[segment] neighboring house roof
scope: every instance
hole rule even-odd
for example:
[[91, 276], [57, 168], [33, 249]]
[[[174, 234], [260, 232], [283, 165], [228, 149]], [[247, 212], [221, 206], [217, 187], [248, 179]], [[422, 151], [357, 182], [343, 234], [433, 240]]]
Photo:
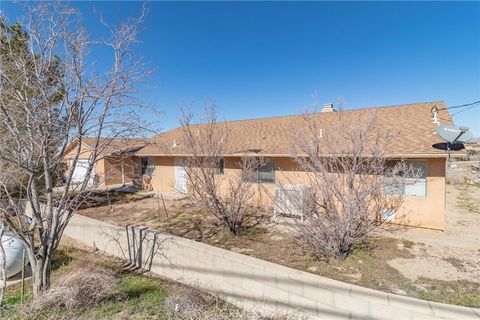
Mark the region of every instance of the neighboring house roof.
[[[99, 139], [98, 149], [99, 155], [106, 156], [116, 156], [131, 155], [145, 147], [149, 143], [149, 139], [137, 138], [125, 138], [121, 137], [111, 138], [105, 137]], [[82, 142], [83, 146], [85, 146], [90, 150], [94, 148], [98, 139], [91, 137], [83, 137]], [[67, 153], [71, 150], [77, 145], [79, 139], [75, 139], [70, 144], [67, 149]]]
[[[441, 157], [446, 156], [446, 151], [434, 148], [432, 144], [443, 143], [442, 139], [435, 133], [437, 125], [432, 120], [432, 107], [436, 106], [439, 110], [446, 107], [443, 101], [430, 102], [343, 111], [344, 116], [352, 118], [374, 111], [378, 114], [377, 126], [378, 130], [395, 130], [397, 138], [392, 141], [391, 155], [418, 157], [424, 156]], [[291, 144], [289, 140], [292, 130], [301, 130], [306, 126], [302, 115], [287, 116], [222, 122], [228, 129], [228, 143], [225, 147], [227, 156], [231, 156], [245, 154], [252, 150], [259, 155], [270, 156], [286, 156], [291, 155]], [[145, 155], [188, 155], [182, 147], [182, 141], [183, 131], [182, 126], [174, 129], [158, 135], [151, 139], [151, 143], [137, 152], [138, 156]], [[314, 118], [319, 127], [329, 134], [342, 129], [338, 125], [338, 116], [335, 112], [315, 113]], [[438, 118], [441, 124], [453, 124], [452, 118], [446, 109], [438, 111]], [[204, 124], [193, 126], [200, 130]]]

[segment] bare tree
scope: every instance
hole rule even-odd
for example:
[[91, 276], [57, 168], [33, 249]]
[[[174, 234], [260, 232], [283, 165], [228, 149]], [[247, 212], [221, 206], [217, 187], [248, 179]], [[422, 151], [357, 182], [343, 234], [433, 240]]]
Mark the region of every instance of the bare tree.
[[374, 112], [351, 113], [342, 111], [326, 115], [332, 122], [322, 122], [323, 115], [308, 113], [303, 116], [304, 130], [295, 130], [292, 136], [292, 148], [299, 170], [305, 172], [310, 192], [292, 192], [284, 183], [280, 188], [296, 211], [294, 227], [301, 242], [308, 246], [320, 257], [333, 256], [341, 260], [346, 258], [354, 245], [358, 244], [370, 233], [397, 212], [404, 200], [403, 191], [407, 183], [416, 181], [419, 171], [403, 161], [393, 162], [389, 160], [389, 150], [395, 133], [378, 127], [378, 115]]
[[205, 108], [205, 123], [201, 125], [192, 125], [193, 114], [189, 112], [184, 112], [181, 122], [183, 130], [183, 138], [181, 145], [186, 155], [183, 159], [187, 175], [189, 192], [193, 198], [205, 206], [208, 210], [212, 214], [228, 228], [231, 233], [236, 234], [241, 230], [246, 216], [251, 208], [249, 203], [255, 191], [251, 183], [256, 169], [262, 164], [263, 159], [254, 155], [246, 154], [235, 163], [235, 173], [225, 175], [222, 171], [225, 163], [224, 157], [228, 152], [230, 133], [225, 123], [217, 121], [215, 105]]
[[[0, 161], [11, 170], [20, 171], [16, 176], [4, 171], [0, 172], [0, 212], [5, 225], [24, 242], [33, 273], [33, 293], [35, 298], [50, 286], [52, 256], [57, 248], [67, 225], [79, 206], [89, 195], [89, 184], [93, 166], [104, 148], [108, 147], [114, 138], [137, 136], [149, 125], [140, 120], [137, 109], [143, 104], [136, 97], [138, 83], [149, 74], [145, 64], [134, 52], [139, 27], [144, 17], [145, 11], [137, 18], [124, 21], [114, 28], [101, 21], [109, 35], [104, 39], [93, 39], [83, 27], [80, 12], [62, 3], [43, 2], [23, 4], [25, 18], [13, 27], [7, 25], [7, 17], [2, 16], [0, 75], [1, 82], [0, 103]], [[86, 136], [94, 139], [84, 181], [73, 189], [72, 176], [81, 152], [81, 142]], [[72, 164], [66, 174], [62, 189], [55, 191], [55, 177], [61, 175], [64, 157], [70, 144], [74, 139], [79, 142], [73, 151]], [[96, 63], [94, 58], [99, 47], [103, 52], [101, 64]], [[31, 207], [30, 218], [26, 218], [25, 207]]]

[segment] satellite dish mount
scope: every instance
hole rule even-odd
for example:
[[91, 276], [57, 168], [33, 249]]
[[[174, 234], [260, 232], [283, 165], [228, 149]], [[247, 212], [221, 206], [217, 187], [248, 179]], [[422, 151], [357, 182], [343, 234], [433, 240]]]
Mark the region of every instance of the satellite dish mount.
[[[463, 144], [468, 141], [472, 138], [472, 133], [470, 132], [468, 127], [461, 126], [459, 127], [452, 125], [439, 125], [437, 128], [437, 133], [440, 137], [446, 141], [446, 149], [448, 153], [449, 164], [450, 162], [450, 158], [451, 150], [456, 150], [463, 149]], [[461, 148], [458, 147], [461, 146]]]

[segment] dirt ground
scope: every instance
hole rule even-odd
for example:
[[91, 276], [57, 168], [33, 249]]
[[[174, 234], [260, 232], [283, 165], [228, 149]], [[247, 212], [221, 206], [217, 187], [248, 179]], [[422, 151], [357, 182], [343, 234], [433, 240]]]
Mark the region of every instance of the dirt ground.
[[271, 212], [259, 212], [247, 220], [248, 227], [239, 236], [233, 236], [223, 229], [215, 218], [203, 209], [191, 204], [188, 199], [163, 201], [157, 197], [135, 201], [114, 203], [113, 205], [81, 210], [80, 214], [88, 216], [118, 225], [133, 223], [145, 225], [149, 227], [251, 256], [342, 281], [389, 292], [442, 302], [469, 306], [480, 307], [480, 211], [480, 190], [478, 186], [457, 185], [449, 186], [447, 193], [447, 227], [445, 232], [409, 228], [382, 231], [368, 239], [364, 245], [357, 247], [345, 261], [331, 260], [327, 261], [316, 259], [312, 252], [298, 244], [289, 227], [280, 221], [273, 221]]
[[447, 206], [446, 227], [444, 232], [411, 228], [384, 232], [383, 235], [403, 239], [407, 239], [413, 243], [410, 250], [414, 256], [413, 258], [398, 258], [388, 261], [390, 265], [401, 272], [405, 276], [413, 280], [423, 277], [433, 279], [449, 281], [456, 280], [467, 280], [480, 282], [480, 186], [462, 184], [460, 185], [447, 185]]

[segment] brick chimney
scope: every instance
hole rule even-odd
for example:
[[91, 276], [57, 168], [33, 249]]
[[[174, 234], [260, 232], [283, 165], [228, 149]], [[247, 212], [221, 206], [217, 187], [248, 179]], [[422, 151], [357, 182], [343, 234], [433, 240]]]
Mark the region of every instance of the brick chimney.
[[320, 112], [333, 112], [337, 110], [334, 109], [334, 105], [330, 103], [326, 104], [324, 104], [324, 105]]

